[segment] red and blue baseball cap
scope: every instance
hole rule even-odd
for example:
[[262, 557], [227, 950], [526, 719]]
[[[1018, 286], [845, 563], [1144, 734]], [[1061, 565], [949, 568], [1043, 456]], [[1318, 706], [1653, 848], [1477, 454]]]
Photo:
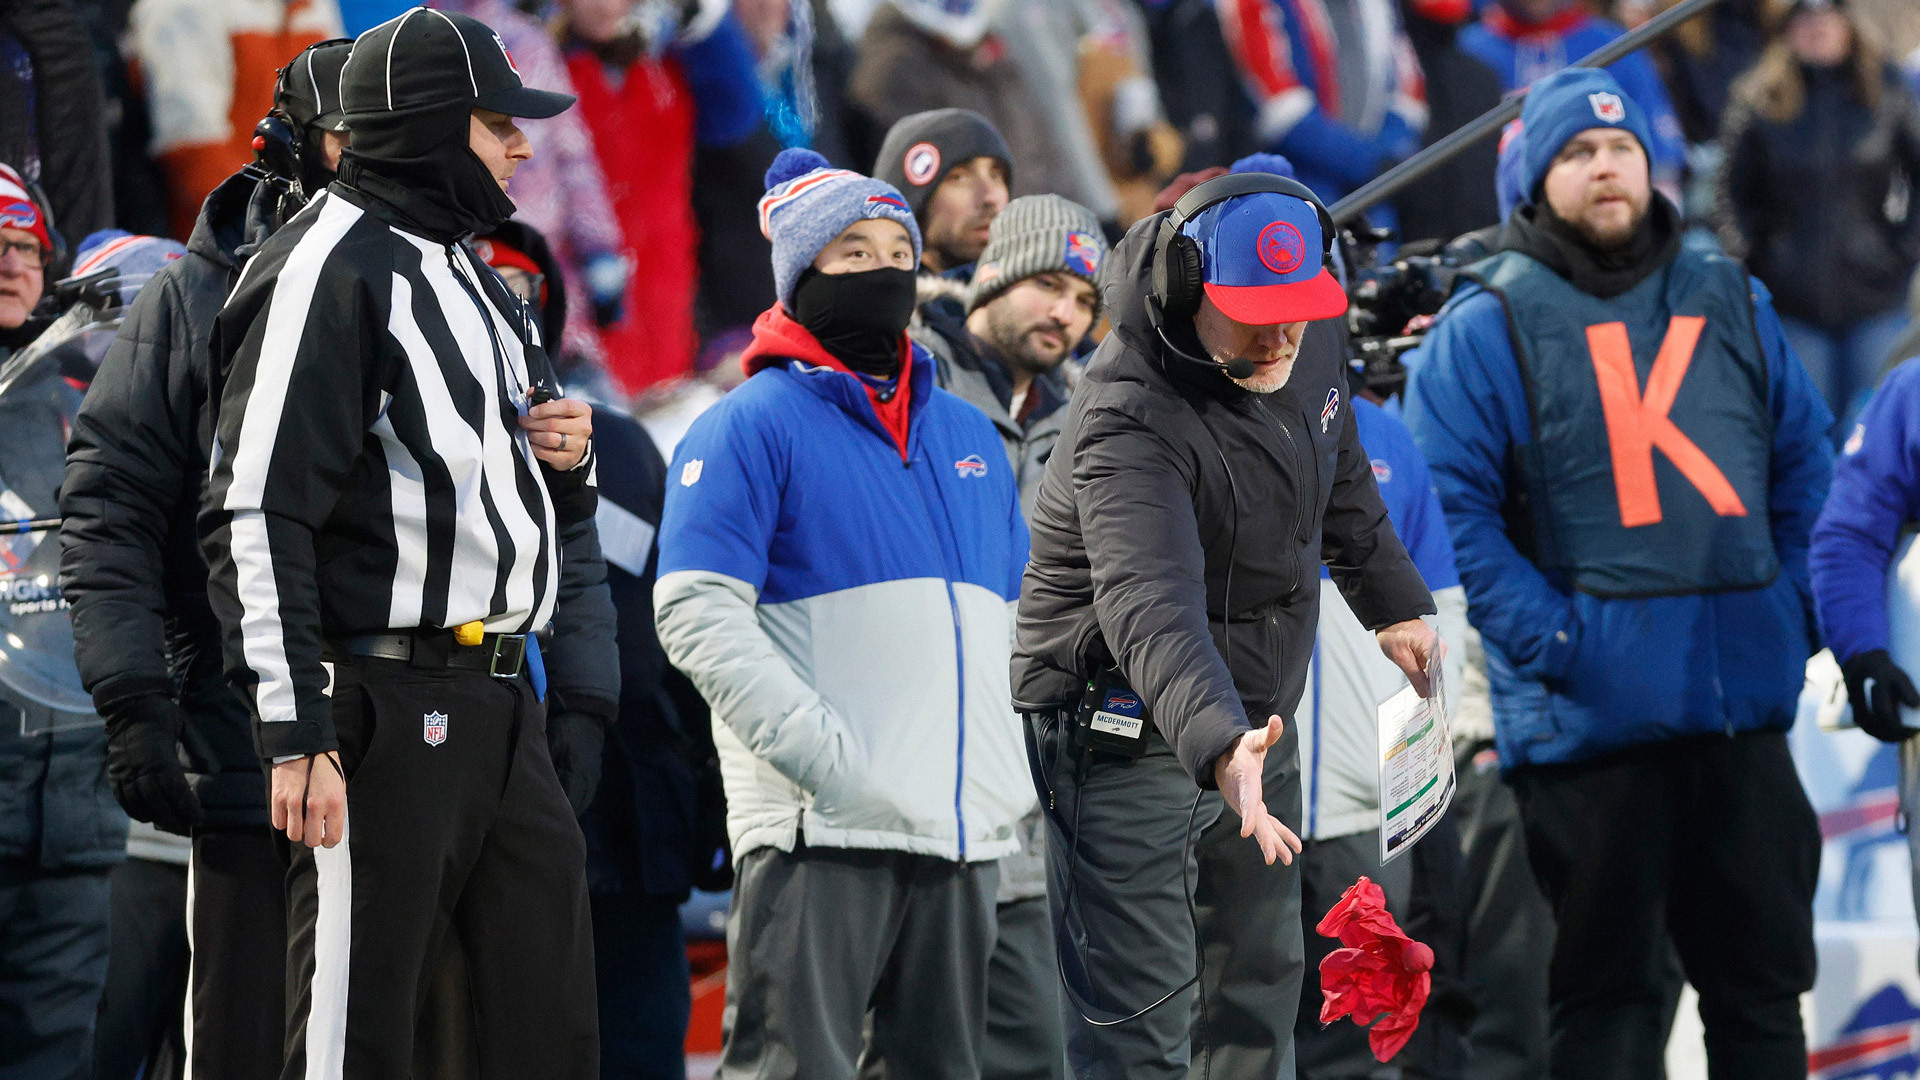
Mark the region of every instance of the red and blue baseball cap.
[[1340, 285], [1323, 264], [1323, 230], [1317, 207], [1300, 197], [1274, 192], [1256, 192], [1227, 200], [1204, 210], [1180, 229], [1201, 248], [1204, 291], [1220, 311], [1236, 321], [1252, 325], [1269, 325], [1332, 318], [1346, 313], [1349, 300]]

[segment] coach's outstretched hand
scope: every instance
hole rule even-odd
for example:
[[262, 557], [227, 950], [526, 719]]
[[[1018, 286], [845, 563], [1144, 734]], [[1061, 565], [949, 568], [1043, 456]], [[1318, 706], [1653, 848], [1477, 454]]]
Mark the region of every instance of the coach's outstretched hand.
[[346, 784], [337, 751], [276, 763], [272, 771], [271, 814], [273, 828], [284, 831], [292, 843], [304, 843], [308, 847], [334, 847], [343, 839], [346, 822]]
[[1289, 828], [1267, 810], [1263, 797], [1263, 769], [1267, 751], [1280, 740], [1283, 730], [1282, 718], [1274, 714], [1264, 729], [1256, 729], [1243, 735], [1228, 752], [1223, 753], [1215, 760], [1214, 771], [1217, 786], [1231, 808], [1242, 816], [1241, 836], [1255, 838], [1269, 866], [1277, 859], [1290, 865], [1294, 855], [1302, 851], [1302, 842]]

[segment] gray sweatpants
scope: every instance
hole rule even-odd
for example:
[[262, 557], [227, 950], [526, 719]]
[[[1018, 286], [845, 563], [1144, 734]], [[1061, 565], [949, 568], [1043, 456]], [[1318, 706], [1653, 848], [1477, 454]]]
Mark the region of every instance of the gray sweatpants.
[[[1077, 761], [1056, 717], [1038, 716], [1029, 719], [1029, 746], [1048, 812], [1049, 899], [1064, 936], [1059, 946], [1068, 984], [1068, 1058], [1079, 1080], [1179, 1080], [1200, 1054], [1210, 1058], [1204, 1071], [1214, 1080], [1294, 1080], [1288, 1056], [1304, 968], [1298, 865], [1266, 864], [1255, 841], [1239, 836], [1240, 822], [1215, 791], [1199, 789], [1156, 731], [1143, 758], [1129, 762], [1103, 757]], [[1268, 807], [1297, 832], [1301, 817], [1297, 740], [1292, 726], [1268, 756], [1263, 791]], [[1175, 989], [1193, 977], [1203, 954], [1199, 992]], [[1166, 1002], [1136, 1019], [1111, 1023], [1170, 995]], [[1184, 866], [1180, 858], [1191, 821], [1193, 831]]]
[[865, 1018], [871, 1008], [873, 1048], [887, 1059], [890, 1075], [932, 1080], [979, 1080], [979, 1050], [985, 1031], [987, 971], [994, 940], [998, 867], [991, 862], [965, 864], [902, 852], [797, 846], [793, 853], [760, 847], [739, 859], [728, 925], [729, 966], [720, 1080], [849, 1080], [859, 1068]]

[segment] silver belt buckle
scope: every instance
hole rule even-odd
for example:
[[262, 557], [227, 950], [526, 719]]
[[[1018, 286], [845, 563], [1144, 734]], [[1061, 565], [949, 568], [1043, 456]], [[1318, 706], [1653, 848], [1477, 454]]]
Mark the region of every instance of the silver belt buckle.
[[498, 678], [513, 678], [519, 675], [524, 663], [526, 647], [526, 634], [497, 634], [488, 672], [492, 676]]

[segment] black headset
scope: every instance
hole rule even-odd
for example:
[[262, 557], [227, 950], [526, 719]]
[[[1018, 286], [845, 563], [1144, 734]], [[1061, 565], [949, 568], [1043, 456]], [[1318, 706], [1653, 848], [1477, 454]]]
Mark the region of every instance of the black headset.
[[1234, 173], [1204, 181], [1179, 199], [1157, 228], [1147, 309], [1148, 319], [1170, 351], [1184, 359], [1226, 372], [1230, 377], [1244, 379], [1253, 375], [1253, 365], [1243, 360], [1223, 363], [1187, 352], [1169, 339], [1165, 328], [1170, 321], [1191, 319], [1198, 310], [1203, 293], [1203, 261], [1199, 243], [1180, 232], [1185, 225], [1207, 209], [1234, 198], [1257, 193], [1281, 194], [1304, 200], [1314, 207], [1321, 226], [1322, 266], [1332, 269], [1336, 228], [1327, 207], [1311, 189], [1296, 180], [1268, 173]]
[[288, 211], [296, 211], [317, 192], [306, 189], [316, 179], [312, 165], [321, 151], [309, 144], [309, 130], [282, 107], [301, 57], [306, 57], [309, 77], [312, 69], [311, 51], [321, 47], [350, 43], [352, 39], [340, 38], [320, 42], [305, 49], [276, 73], [273, 104], [269, 112], [255, 125], [252, 144], [257, 156], [247, 169], [250, 174], [273, 183], [280, 188]]

